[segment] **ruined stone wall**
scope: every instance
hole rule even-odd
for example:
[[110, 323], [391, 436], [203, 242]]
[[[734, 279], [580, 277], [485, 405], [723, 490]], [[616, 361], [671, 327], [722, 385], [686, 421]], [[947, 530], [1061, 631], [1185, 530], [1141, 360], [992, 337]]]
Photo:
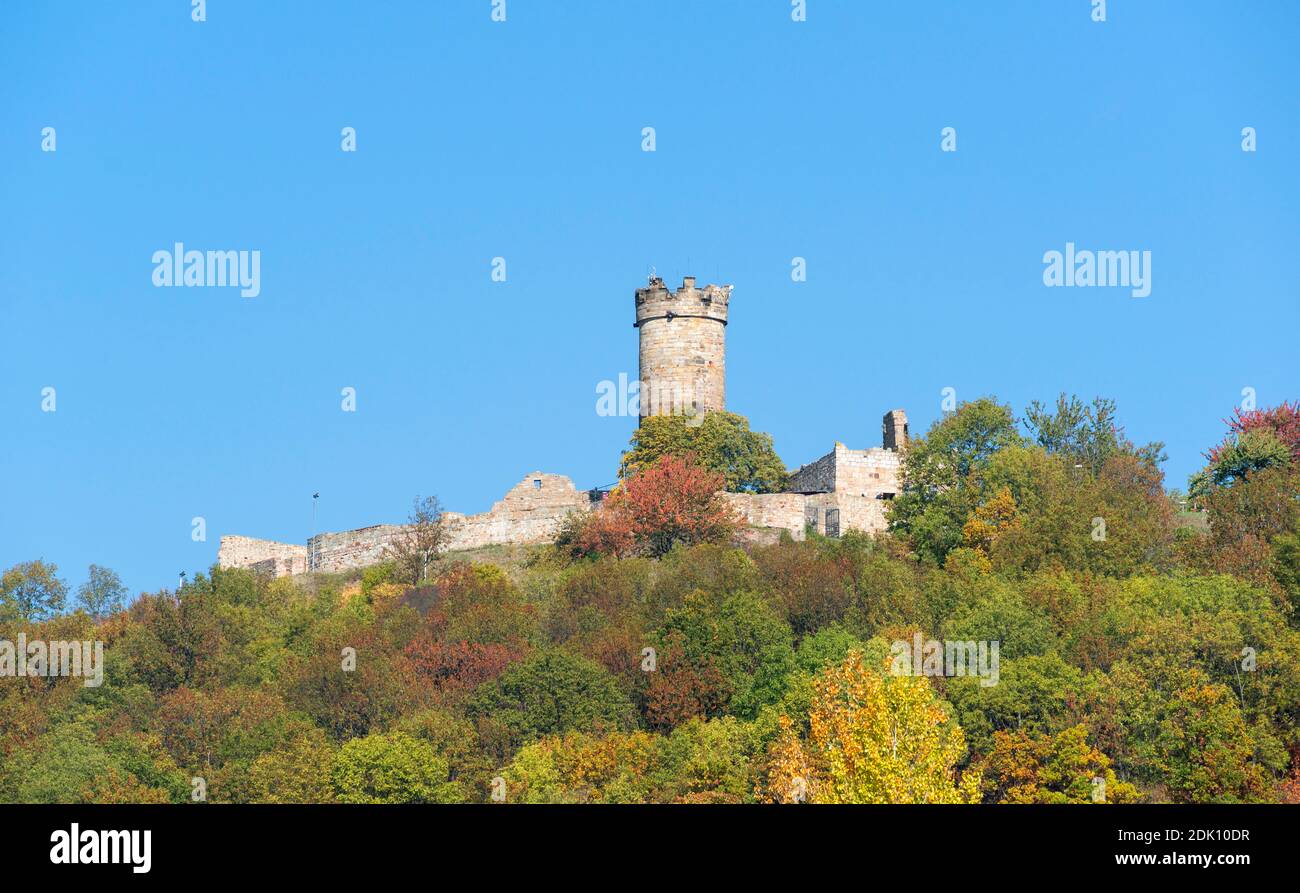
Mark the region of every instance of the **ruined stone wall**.
[[253, 567], [264, 562], [280, 562], [287, 568], [298, 568], [289, 573], [300, 573], [306, 571], [307, 551], [306, 546], [256, 539], [243, 536], [231, 535], [221, 537], [218, 555], [218, 565], [223, 568]]
[[570, 479], [563, 475], [534, 472], [523, 479], [486, 513], [468, 516], [445, 514], [449, 537], [449, 550], [477, 548], [488, 545], [513, 543], [526, 544], [547, 542], [553, 540], [565, 518], [572, 512], [590, 512], [593, 503], [590, 493], [576, 489]]
[[[453, 551], [499, 544], [528, 544], [552, 541], [569, 513], [590, 511], [593, 504], [590, 492], [577, 490], [567, 476], [534, 472], [523, 479], [486, 513], [468, 516], [444, 511], [448, 550]], [[334, 573], [384, 562], [394, 540], [406, 529], [404, 525], [377, 525], [338, 533], [322, 533], [310, 539], [306, 547], [235, 536], [222, 537], [218, 560], [222, 567], [249, 568], [260, 574], [279, 576], [310, 572]]]
[[[838, 516], [832, 527], [837, 527], [840, 534], [855, 529], [874, 534], [887, 529], [886, 514], [890, 501], [899, 491], [900, 451], [882, 448], [852, 450], [837, 442], [830, 453], [792, 473], [788, 489], [806, 494], [807, 520], [821, 533], [827, 533], [827, 510], [837, 512]], [[900, 411], [895, 411], [885, 418], [896, 423], [894, 431], [895, 441], [905, 436], [905, 420]]]
[[303, 546], [304, 555], [291, 558], [274, 557], [253, 563], [249, 566], [257, 576], [279, 577], [305, 573], [307, 568], [307, 562], [305, 554], [306, 550]]
[[858, 530], [872, 534], [884, 532], [887, 528], [886, 513], [889, 504], [888, 500], [848, 493], [811, 494], [807, 498], [808, 519], [819, 533], [827, 534], [828, 510], [838, 511], [837, 521], [838, 533], [842, 535], [850, 530]]
[[678, 291], [670, 291], [660, 279], [654, 278], [646, 288], [637, 289], [635, 296], [635, 325], [639, 330], [639, 380], [641, 384], [641, 415], [660, 415], [691, 410], [700, 412], [725, 409], [725, 335], [731, 286], [708, 285], [697, 289], [694, 277], [687, 276]]
[[835, 452], [835, 493], [874, 497], [881, 493], [897, 493], [900, 458], [898, 452], [877, 448], [862, 450], [851, 450], [837, 444]]
[[394, 537], [402, 531], [403, 527], [399, 525], [376, 525], [364, 528], [336, 533], [319, 534], [308, 541], [308, 569], [314, 572], [334, 573], [353, 568], [376, 564], [386, 559], [386, 552]]
[[732, 493], [722, 493], [721, 495], [744, 525], [753, 527], [788, 530], [797, 541], [805, 539], [805, 508], [807, 496], [796, 493], [757, 494]]
[[887, 450], [899, 450], [905, 448], [910, 437], [909, 427], [905, 411], [901, 409], [895, 409], [885, 414], [882, 423], [882, 446]]
[[[791, 474], [786, 489], [791, 492], [810, 494], [831, 492], [835, 490], [836, 470], [836, 451], [830, 453], [801, 467]], [[843, 447], [837, 443], [836, 449]]]

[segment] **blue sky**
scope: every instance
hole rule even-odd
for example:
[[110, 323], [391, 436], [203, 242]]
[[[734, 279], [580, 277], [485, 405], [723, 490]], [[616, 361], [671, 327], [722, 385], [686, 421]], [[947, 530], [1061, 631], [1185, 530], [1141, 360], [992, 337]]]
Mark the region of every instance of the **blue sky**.
[[[506, 23], [490, 21], [490, 0], [373, 3], [208, 1], [207, 22], [191, 22], [188, 1], [53, 4], [20, 0], [0, 12], [0, 331], [0, 567], [43, 556], [76, 586], [91, 561], [117, 569], [134, 592], [157, 589], [213, 563], [222, 533], [303, 542], [311, 532], [311, 493], [320, 490], [320, 531], [402, 520], [414, 494], [436, 493], [450, 510], [482, 511], [531, 470], [569, 474], [581, 488], [610, 483], [635, 420], [595, 414], [596, 383], [637, 372], [632, 297], [652, 265], [674, 286], [683, 274], [735, 284], [728, 335], [727, 406], [771, 434], [788, 466], [813, 460], [839, 440], [854, 448], [879, 445], [881, 414], [903, 406], [920, 432], [940, 415], [944, 387], [964, 400], [991, 393], [1015, 407], [1065, 391], [1116, 398], [1129, 437], [1168, 443], [1167, 483], [1182, 487], [1247, 386], [1264, 406], [1296, 397], [1300, 211], [1300, 6], [1288, 1], [1244, 3], [1110, 0], [1105, 23], [1092, 22], [1088, 0], [910, 3], [808, 1], [807, 22], [792, 22], [787, 0], [508, 1]], [[1125, 288], [1045, 288], [1042, 255], [1071, 241], [1081, 248], [1152, 251], [1152, 295], [1135, 300]], [[247, 299], [231, 288], [154, 288], [152, 254], [179, 241], [191, 248], [261, 251], [261, 294]], [[340, 151], [342, 127], [356, 127], [357, 152]], [[1258, 152], [1240, 150], [1244, 126], [1257, 128]], [[807, 258], [808, 281], [791, 282], [793, 257]], [[341, 411], [341, 388], [356, 388], [357, 412]], [[957, 152], [940, 151], [940, 131], [956, 128]], [[191, 541], [192, 517], [206, 518], [207, 542]], [[43, 127], [55, 127], [57, 151], [40, 151]], [[656, 152], [641, 151], [644, 126], [656, 128]], [[56, 388], [56, 412], [41, 411], [44, 387]], [[489, 277], [496, 256], [506, 258], [507, 281]]]

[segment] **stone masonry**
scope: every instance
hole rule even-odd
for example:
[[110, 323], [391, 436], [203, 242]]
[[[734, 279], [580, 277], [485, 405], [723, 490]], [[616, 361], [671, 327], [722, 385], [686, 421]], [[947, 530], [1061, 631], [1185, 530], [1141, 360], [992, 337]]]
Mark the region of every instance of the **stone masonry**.
[[[731, 286], [696, 286], [696, 278], [688, 275], [674, 292], [657, 276], [635, 292], [635, 326], [639, 331], [640, 416], [685, 412], [692, 413], [725, 410], [725, 341]], [[900, 408], [884, 415], [881, 447], [854, 451], [837, 442], [830, 453], [792, 472], [786, 492], [774, 494], [722, 494], [731, 509], [752, 532], [769, 538], [783, 530], [802, 540], [808, 527], [833, 537], [853, 529], [874, 533], [886, 529], [886, 508], [899, 490], [899, 465], [909, 437], [907, 416]], [[570, 479], [562, 475], [532, 472], [483, 514], [443, 513], [451, 552], [497, 544], [532, 544], [552, 541], [569, 513], [592, 511], [601, 493], [577, 490]], [[382, 562], [389, 545], [404, 528], [400, 525], [377, 525], [348, 531], [315, 535], [305, 546], [223, 535], [217, 560], [222, 568], [247, 568], [269, 576], [338, 571]]]
[[[906, 446], [907, 422], [904, 410], [893, 410], [884, 417], [881, 448], [852, 450], [837, 442], [831, 452], [791, 473], [786, 493], [766, 495], [730, 494], [732, 508], [751, 526], [784, 528], [801, 539], [806, 525], [826, 535], [837, 536], [851, 528], [875, 534], [886, 529], [886, 508], [899, 490], [900, 453]], [[775, 502], [772, 496], [785, 497]]]
[[[469, 515], [445, 511], [443, 516], [448, 536], [447, 549], [455, 551], [497, 544], [522, 544], [551, 542], [568, 513], [590, 511], [595, 494], [577, 490], [567, 476], [534, 472], [525, 477], [485, 514]], [[217, 561], [222, 568], [249, 568], [260, 574], [279, 576], [308, 572], [336, 572], [383, 562], [390, 544], [405, 528], [401, 525], [378, 525], [336, 533], [325, 533], [312, 537], [305, 547], [238, 536], [222, 536]]]
[[692, 414], [725, 409], [725, 329], [727, 324], [731, 286], [708, 285], [697, 289], [694, 276], [687, 276], [677, 291], [668, 290], [661, 278], [651, 277], [648, 286], [635, 290], [635, 326], [639, 331], [640, 415]]

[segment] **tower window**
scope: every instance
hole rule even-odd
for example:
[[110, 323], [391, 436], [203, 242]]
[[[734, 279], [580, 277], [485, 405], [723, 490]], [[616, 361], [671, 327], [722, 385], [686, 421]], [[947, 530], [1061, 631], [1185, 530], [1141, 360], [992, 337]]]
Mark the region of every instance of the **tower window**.
[[542, 479], [534, 479], [533, 482], [534, 489], [541, 489], [542, 485]]

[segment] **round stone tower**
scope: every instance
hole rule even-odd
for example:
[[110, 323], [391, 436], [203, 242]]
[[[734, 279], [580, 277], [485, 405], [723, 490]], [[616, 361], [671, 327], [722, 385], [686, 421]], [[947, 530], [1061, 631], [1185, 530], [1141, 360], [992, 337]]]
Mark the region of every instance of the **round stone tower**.
[[660, 278], [652, 276], [647, 286], [635, 290], [635, 325], [639, 330], [640, 415], [699, 414], [725, 408], [725, 335], [731, 286], [707, 285], [697, 289], [694, 276], [684, 277], [683, 284], [676, 292], [670, 291]]

